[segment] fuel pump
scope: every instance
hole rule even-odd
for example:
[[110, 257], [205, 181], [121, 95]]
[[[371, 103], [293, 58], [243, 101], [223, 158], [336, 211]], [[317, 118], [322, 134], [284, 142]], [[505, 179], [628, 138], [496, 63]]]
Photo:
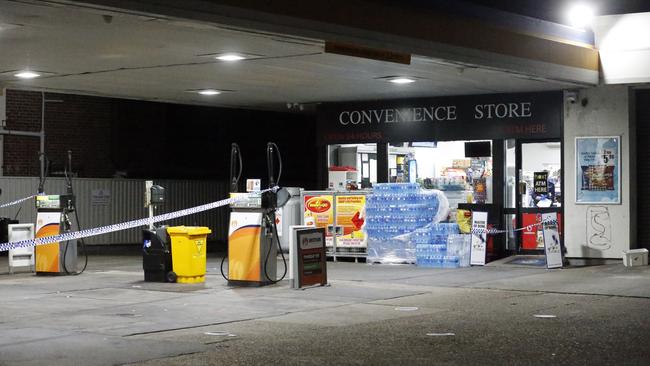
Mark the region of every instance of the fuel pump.
[[[285, 266], [284, 273], [281, 278], [276, 280], [276, 262], [277, 252], [280, 245], [275, 219], [275, 210], [285, 204], [290, 199], [286, 189], [270, 190], [263, 193], [252, 192], [248, 194], [239, 192], [239, 181], [243, 168], [241, 153], [238, 145], [233, 143], [231, 148], [230, 173], [231, 197], [243, 197], [232, 204], [231, 208], [228, 237], [228, 256], [223, 258], [221, 265], [222, 276], [227, 280], [229, 286], [263, 286], [279, 282], [286, 276], [287, 266], [284, 254], [280, 251]], [[266, 153], [269, 188], [273, 188], [279, 183], [282, 169], [282, 160], [276, 143], [268, 142]], [[223, 265], [227, 257], [228, 263], [228, 277], [223, 270]], [[275, 164], [276, 156], [279, 164], [277, 179], [275, 175]]]
[[[65, 168], [66, 194], [60, 195], [45, 195], [44, 190], [44, 184], [49, 170], [48, 163], [43, 175], [40, 180], [38, 194], [36, 198], [37, 219], [36, 224], [36, 238], [57, 235], [72, 231], [72, 214], [79, 227], [79, 217], [75, 205], [75, 197], [72, 182], [72, 151], [67, 151], [67, 163]], [[83, 272], [87, 265], [87, 254], [85, 250], [85, 242], [80, 238], [81, 247], [86, 261], [81, 271], [77, 272], [77, 261], [78, 253], [76, 240], [40, 245], [35, 247], [35, 271], [37, 275], [77, 275]], [[41, 159], [47, 161], [46, 157], [42, 154]]]

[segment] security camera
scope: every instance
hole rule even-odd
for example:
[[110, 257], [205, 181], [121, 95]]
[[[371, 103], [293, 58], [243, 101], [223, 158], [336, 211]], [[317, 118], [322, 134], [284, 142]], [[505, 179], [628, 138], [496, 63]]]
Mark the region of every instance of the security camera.
[[578, 97], [577, 92], [566, 92], [565, 97], [566, 95], [566, 101], [572, 104], [575, 104], [578, 99]]

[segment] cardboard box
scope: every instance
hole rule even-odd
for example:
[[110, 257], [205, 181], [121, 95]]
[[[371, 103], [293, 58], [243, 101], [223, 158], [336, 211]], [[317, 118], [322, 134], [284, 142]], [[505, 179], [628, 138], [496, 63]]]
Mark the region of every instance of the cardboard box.
[[634, 249], [630, 250], [623, 250], [623, 262], [624, 266], [628, 267], [637, 266], [648, 265], [648, 249]]

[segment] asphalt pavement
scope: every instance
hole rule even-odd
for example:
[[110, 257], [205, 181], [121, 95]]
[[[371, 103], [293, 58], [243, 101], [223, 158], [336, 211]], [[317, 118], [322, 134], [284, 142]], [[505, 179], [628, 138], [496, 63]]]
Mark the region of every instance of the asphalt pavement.
[[261, 288], [228, 287], [219, 270], [220, 257], [209, 257], [205, 284], [177, 284], [144, 282], [140, 256], [90, 256], [87, 272], [77, 276], [42, 277], [26, 272], [8, 275], [5, 256], [0, 258], [0, 365], [421, 365], [550, 365], [645, 365], [649, 363], [650, 311], [650, 266], [626, 268], [619, 261], [597, 266], [574, 266], [559, 270], [494, 263], [487, 266], [458, 269], [426, 269], [408, 265], [370, 265], [363, 263], [328, 262], [329, 286], [294, 290], [285, 281]]

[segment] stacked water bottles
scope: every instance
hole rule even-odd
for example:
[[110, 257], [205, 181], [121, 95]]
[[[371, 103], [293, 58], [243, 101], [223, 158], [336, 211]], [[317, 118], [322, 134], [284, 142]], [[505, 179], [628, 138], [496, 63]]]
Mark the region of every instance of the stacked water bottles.
[[455, 253], [448, 252], [447, 242], [450, 236], [460, 233], [457, 223], [435, 223], [419, 230], [414, 233], [413, 239], [416, 243], [416, 262], [418, 266], [434, 268], [456, 268], [460, 267], [461, 258]]
[[428, 194], [421, 191], [418, 183], [382, 183], [374, 185], [373, 193], [367, 196], [366, 205], [366, 222], [365, 229], [368, 236], [368, 252], [369, 262], [390, 263], [415, 263], [415, 243], [411, 240], [411, 236], [417, 229], [425, 227], [432, 222], [438, 211], [438, 200], [436, 195]]
[[450, 234], [447, 239], [447, 255], [454, 256], [458, 256], [460, 260], [460, 267], [466, 267], [470, 266], [471, 235], [467, 234]]

